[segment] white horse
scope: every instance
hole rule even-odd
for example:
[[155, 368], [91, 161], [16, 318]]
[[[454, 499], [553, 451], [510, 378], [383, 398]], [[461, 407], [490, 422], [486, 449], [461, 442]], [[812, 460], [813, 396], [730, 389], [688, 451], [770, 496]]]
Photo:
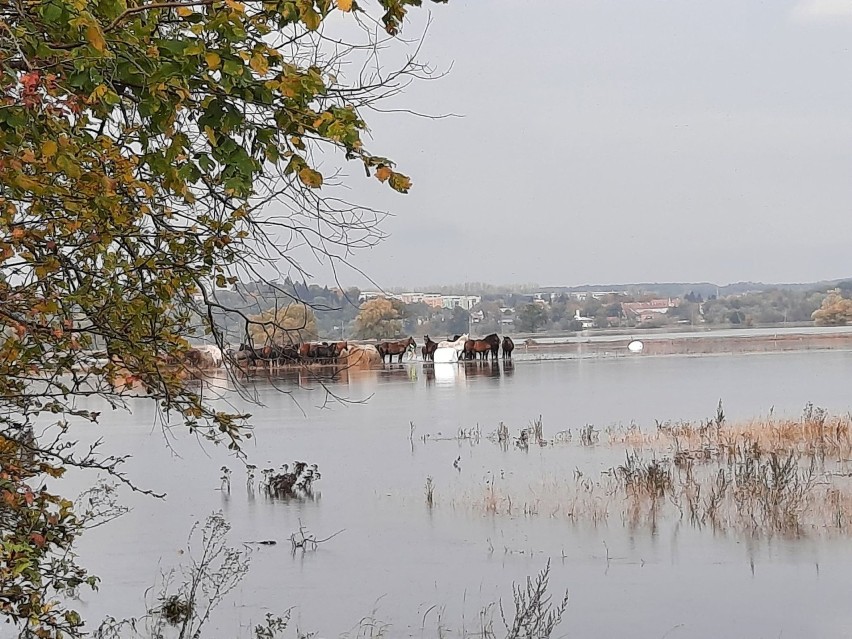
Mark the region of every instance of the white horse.
[[469, 339], [469, 334], [464, 334], [454, 341], [443, 341], [438, 343], [438, 346], [434, 354], [434, 362], [439, 363], [454, 362], [458, 361], [463, 350], [465, 342]]
[[217, 345], [200, 345], [192, 347], [197, 350], [208, 355], [212, 358], [214, 366], [218, 368], [222, 366], [224, 359], [224, 353]]

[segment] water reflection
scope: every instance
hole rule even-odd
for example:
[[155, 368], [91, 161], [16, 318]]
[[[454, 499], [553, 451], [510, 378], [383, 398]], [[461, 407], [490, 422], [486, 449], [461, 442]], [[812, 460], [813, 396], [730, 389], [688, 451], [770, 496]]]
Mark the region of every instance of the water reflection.
[[501, 375], [501, 371], [499, 362], [495, 360], [490, 361], [486, 360], [480, 361], [467, 361], [463, 363], [466, 377], [474, 378], [477, 377], [483, 377], [499, 379]]
[[454, 384], [470, 379], [480, 379], [498, 382], [501, 378], [514, 376], [515, 364], [510, 360], [475, 360], [449, 363], [420, 362], [388, 363], [370, 368], [349, 367], [345, 365], [330, 365], [315, 367], [294, 367], [282, 368], [271, 371], [253, 371], [248, 375], [238, 376], [237, 381], [257, 388], [291, 386], [308, 389], [331, 384], [350, 385], [356, 378], [359, 385], [366, 383], [372, 385], [390, 382], [404, 382], [418, 384], [422, 380], [426, 386]]

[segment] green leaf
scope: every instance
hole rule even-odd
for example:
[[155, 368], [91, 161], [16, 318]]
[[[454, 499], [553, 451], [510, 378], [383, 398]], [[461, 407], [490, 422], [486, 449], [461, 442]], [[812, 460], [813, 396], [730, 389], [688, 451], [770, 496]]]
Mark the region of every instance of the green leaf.
[[229, 59], [224, 62], [223, 69], [224, 73], [230, 76], [234, 76], [241, 75], [244, 67], [241, 63], [231, 59]]

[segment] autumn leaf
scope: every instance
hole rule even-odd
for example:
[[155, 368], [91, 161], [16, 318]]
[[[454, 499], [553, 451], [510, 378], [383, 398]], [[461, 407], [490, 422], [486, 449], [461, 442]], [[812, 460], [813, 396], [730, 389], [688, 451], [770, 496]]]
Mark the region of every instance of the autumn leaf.
[[253, 70], [262, 75], [265, 75], [268, 71], [268, 62], [265, 56], [261, 54], [255, 54], [251, 56], [249, 65]]
[[308, 167], [305, 167], [299, 171], [298, 175], [301, 181], [307, 186], [311, 188], [318, 188], [322, 186], [323, 178], [320, 173]]
[[410, 178], [400, 173], [394, 172], [389, 181], [391, 188], [401, 193], [408, 193], [408, 192], [412, 185]]
[[56, 155], [57, 151], [57, 145], [55, 141], [51, 140], [46, 140], [41, 147], [41, 153], [44, 158], [51, 158]]
[[353, 4], [353, 0], [338, 0], [338, 7], [342, 12], [347, 12], [351, 11]]
[[210, 52], [205, 55], [205, 60], [208, 66], [211, 70], [215, 70], [219, 68], [221, 62], [221, 58], [218, 54], [213, 52]]
[[108, 89], [105, 85], [101, 84], [94, 89], [85, 101], [89, 104], [93, 104], [102, 98], [106, 94]]
[[385, 182], [393, 175], [393, 171], [389, 167], [385, 166], [380, 166], [376, 171], [375, 175], [377, 179], [381, 182]]
[[322, 20], [320, 14], [315, 11], [312, 6], [308, 6], [301, 13], [301, 17], [302, 21], [309, 30], [314, 31], [318, 29]]
[[99, 26], [95, 23], [90, 23], [86, 29], [86, 37], [88, 41], [97, 51], [102, 52], [106, 49], [106, 43], [103, 34]]

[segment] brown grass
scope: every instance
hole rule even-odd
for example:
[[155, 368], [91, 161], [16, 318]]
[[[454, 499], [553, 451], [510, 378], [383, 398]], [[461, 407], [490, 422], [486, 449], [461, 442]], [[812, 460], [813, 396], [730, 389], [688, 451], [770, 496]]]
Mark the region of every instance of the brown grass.
[[794, 453], [823, 459], [827, 457], [843, 460], [852, 458], [852, 415], [831, 416], [824, 410], [808, 404], [800, 417], [795, 419], [782, 419], [771, 416], [730, 424], [723, 417], [700, 422], [658, 422], [654, 430], [644, 431], [635, 426], [624, 432], [610, 433], [610, 442], [638, 448], [671, 449], [675, 455], [686, 455], [696, 460], [714, 459], [733, 454], [740, 446], [755, 447], [762, 451], [783, 454]]
[[[573, 477], [548, 476], [525, 486], [513, 486], [510, 480], [489, 478], [484, 485], [457, 500], [490, 515], [565, 517], [576, 522], [597, 525], [619, 519], [627, 526], [656, 526], [663, 521], [685, 521], [695, 526], [749, 534], [797, 536], [819, 533], [846, 535], [852, 533], [852, 416], [831, 416], [825, 411], [808, 405], [798, 419], [765, 418], [728, 424], [720, 403], [715, 418], [699, 423], [659, 423], [649, 433], [632, 426], [627, 432], [610, 433], [610, 446], [625, 446], [625, 462], [592, 477], [575, 470]], [[582, 440], [574, 445], [589, 445]]]

